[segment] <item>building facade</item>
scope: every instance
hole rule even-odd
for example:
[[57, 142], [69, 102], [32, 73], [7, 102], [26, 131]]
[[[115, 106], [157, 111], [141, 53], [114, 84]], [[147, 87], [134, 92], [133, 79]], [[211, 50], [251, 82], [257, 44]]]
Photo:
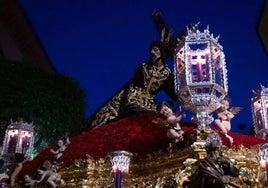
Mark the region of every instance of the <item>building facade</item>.
[[41, 68], [46, 71], [50, 73], [55, 73], [55, 70], [50, 60], [34, 30], [31, 24], [19, 3], [19, 0], [7, 0], [3, 1], [0, 1], [0, 56], [8, 60], [21, 62], [24, 61], [29, 61], [37, 64]]
[[266, 1], [268, 0], [264, 1], [263, 9], [261, 13], [259, 21], [257, 27], [257, 29], [260, 39], [261, 40], [267, 54], [268, 56], [268, 1]]

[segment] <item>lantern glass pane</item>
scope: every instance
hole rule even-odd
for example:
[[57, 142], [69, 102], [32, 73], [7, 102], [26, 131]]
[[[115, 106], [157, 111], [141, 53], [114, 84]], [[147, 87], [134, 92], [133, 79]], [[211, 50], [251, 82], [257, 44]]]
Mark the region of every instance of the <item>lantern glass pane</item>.
[[190, 52], [188, 55], [188, 59], [190, 63], [190, 67], [192, 78], [191, 78], [193, 83], [197, 83], [207, 81], [209, 81], [210, 77], [209, 70], [209, 51], [207, 50], [208, 44], [209, 43], [196, 43], [194, 44], [189, 44]]
[[257, 129], [259, 130], [263, 129], [263, 125], [262, 121], [263, 123], [262, 116], [261, 109], [260, 109], [256, 111], [256, 117]]
[[19, 139], [17, 134], [13, 135], [10, 135], [8, 144], [7, 153], [15, 153], [16, 151], [17, 144], [19, 140], [17, 139]]
[[220, 55], [219, 55], [215, 58], [214, 62], [215, 66], [214, 65], [215, 69], [215, 83], [221, 86], [222, 87], [224, 87], [224, 81], [223, 83], [224, 78], [223, 65], [223, 63], [222, 63]]
[[9, 130], [8, 133], [9, 136], [13, 136], [18, 134], [18, 130]]
[[265, 108], [268, 108], [268, 100], [266, 99], [264, 99], [264, 102]]
[[268, 119], [268, 108], [265, 108], [265, 112], [264, 116], [266, 120], [267, 123]]

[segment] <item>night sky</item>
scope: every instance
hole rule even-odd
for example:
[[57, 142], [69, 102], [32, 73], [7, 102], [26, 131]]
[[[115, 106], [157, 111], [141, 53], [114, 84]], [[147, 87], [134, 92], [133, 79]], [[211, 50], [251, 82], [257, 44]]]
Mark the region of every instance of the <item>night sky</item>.
[[[226, 0], [209, 0], [199, 1], [189, 0], [185, 1], [173, 0], [118, 0], [114, 1], [104, 0], [60, 0], [56, 1], [48, 0], [20, 0], [23, 7], [36, 33], [40, 39], [57, 72], [70, 76], [77, 80], [87, 95], [87, 116], [91, 115], [99, 108], [132, 77], [139, 63], [149, 59], [149, 46], [152, 41], [159, 39], [159, 34], [153, 22], [151, 14], [156, 9], [160, 10], [167, 26], [172, 29], [175, 36], [185, 29], [187, 25], [199, 22], [199, 30], [203, 31], [209, 24], [210, 32], [215, 36], [220, 35], [219, 43], [223, 46], [228, 72], [229, 97], [231, 97], [233, 106], [239, 106], [244, 109], [232, 120], [232, 131], [248, 134], [253, 123], [251, 112], [251, 99], [253, 95], [252, 90], [258, 90], [261, 84], [268, 88], [268, 79], [267, 75], [268, 65], [268, 59], [256, 30], [264, 1], [260, 0], [246, 0], [242, 1]], [[165, 95], [159, 94], [158, 100], [169, 100]], [[241, 124], [246, 126], [245, 130], [239, 129]], [[169, 61], [169, 65], [172, 69], [173, 63]]]

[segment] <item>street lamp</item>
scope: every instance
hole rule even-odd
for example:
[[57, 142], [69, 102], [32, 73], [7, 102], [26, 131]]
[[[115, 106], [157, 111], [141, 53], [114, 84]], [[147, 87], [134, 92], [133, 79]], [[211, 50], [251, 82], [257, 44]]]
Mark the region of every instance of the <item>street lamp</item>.
[[121, 150], [117, 150], [119, 151], [114, 151], [109, 154], [111, 160], [113, 171], [115, 175], [115, 188], [121, 188], [122, 177], [122, 173], [128, 173], [129, 170], [130, 160], [133, 155], [133, 154], [127, 151]]
[[185, 37], [185, 43], [183, 47], [177, 48], [175, 49], [174, 62], [175, 86], [177, 96], [183, 104], [184, 108], [194, 113], [193, 121], [198, 124], [198, 130], [202, 130], [214, 120], [209, 114], [219, 108], [221, 100], [227, 95], [228, 88], [227, 81], [227, 72], [224, 53], [222, 47], [218, 42], [219, 37], [215, 38], [210, 33], [208, 28], [201, 32], [198, 29], [196, 24], [195, 26], [187, 29], [187, 34]]

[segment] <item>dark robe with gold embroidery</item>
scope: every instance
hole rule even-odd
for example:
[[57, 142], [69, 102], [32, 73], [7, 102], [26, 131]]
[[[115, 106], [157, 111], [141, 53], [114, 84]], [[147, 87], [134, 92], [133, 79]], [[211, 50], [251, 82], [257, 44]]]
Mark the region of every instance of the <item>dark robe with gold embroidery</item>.
[[222, 176], [238, 177], [239, 173], [239, 168], [227, 158], [222, 158], [225, 160], [214, 160], [208, 157], [205, 158], [198, 161], [198, 168], [194, 175], [190, 178], [190, 182], [188, 186], [186, 187], [191, 188], [228, 188], [239, 188], [241, 187], [231, 182], [227, 183], [222, 182], [221, 177]]
[[115, 95], [101, 108], [96, 112], [89, 122], [91, 127], [94, 127], [102, 125], [112, 120], [124, 117], [128, 115], [132, 114], [136, 112], [149, 111], [156, 111], [156, 105], [155, 96], [160, 90], [164, 90], [173, 100], [177, 100], [174, 89], [174, 78], [173, 74], [166, 64], [159, 68], [155, 66], [149, 62], [140, 64], [135, 75], [126, 86]]

